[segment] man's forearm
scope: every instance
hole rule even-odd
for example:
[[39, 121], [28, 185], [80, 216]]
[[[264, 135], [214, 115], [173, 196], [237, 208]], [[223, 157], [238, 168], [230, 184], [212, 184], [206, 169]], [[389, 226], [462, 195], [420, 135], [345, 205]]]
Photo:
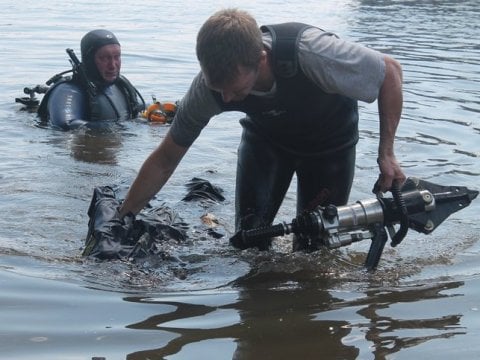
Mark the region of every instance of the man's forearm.
[[398, 127], [401, 116], [403, 103], [402, 82], [402, 70], [400, 64], [392, 58], [385, 56], [386, 69], [385, 78], [381, 88], [378, 99], [378, 103], [380, 123], [380, 135], [378, 151], [378, 163], [380, 171], [379, 184], [381, 191], [385, 191], [391, 188], [393, 182], [397, 180], [401, 182], [405, 181], [405, 176], [396, 159], [394, 148], [395, 135]]
[[378, 150], [380, 159], [384, 157], [393, 156], [394, 154], [394, 149], [393, 147], [395, 135], [401, 116], [403, 103], [402, 82], [402, 71], [399, 63], [391, 58], [386, 57], [386, 72], [384, 81], [379, 94], [378, 102], [380, 122], [380, 137], [379, 148]]
[[164, 185], [168, 180], [176, 168], [182, 158], [188, 149], [180, 146], [175, 143], [168, 133], [166, 137], [162, 142], [150, 155], [143, 164], [126, 197], [120, 209], [120, 214], [123, 218], [129, 212], [136, 214], [145, 207], [148, 202]]

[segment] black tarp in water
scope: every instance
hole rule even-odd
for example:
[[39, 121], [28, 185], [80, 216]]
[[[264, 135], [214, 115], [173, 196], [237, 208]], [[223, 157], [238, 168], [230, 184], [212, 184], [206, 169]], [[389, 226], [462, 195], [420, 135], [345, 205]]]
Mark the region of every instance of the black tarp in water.
[[[185, 240], [188, 226], [176, 211], [166, 206], [162, 206], [145, 210], [138, 215], [128, 214], [121, 220], [117, 212], [122, 200], [118, 198], [117, 192], [113, 186], [101, 186], [95, 188], [88, 211], [89, 221], [83, 256], [89, 256], [101, 259], [115, 259], [136, 258], [151, 254], [158, 254], [159, 249], [158, 245], [163, 242], [172, 239], [180, 242]], [[193, 178], [187, 185], [188, 193], [182, 200], [187, 201], [208, 199], [216, 202], [224, 200], [221, 189], [200, 178]]]

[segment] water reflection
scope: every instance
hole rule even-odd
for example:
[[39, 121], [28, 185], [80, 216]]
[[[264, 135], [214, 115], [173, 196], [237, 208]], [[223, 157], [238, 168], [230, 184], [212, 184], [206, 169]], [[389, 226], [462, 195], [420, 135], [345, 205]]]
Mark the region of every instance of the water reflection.
[[[172, 306], [172, 311], [154, 316], [135, 324], [129, 325], [129, 328], [158, 330], [172, 332], [178, 336], [160, 348], [131, 354], [126, 358], [130, 360], [150, 358], [155, 359], [196, 358], [200, 357], [189, 357], [188, 346], [204, 342], [204, 349], [210, 349], [209, 358], [216, 358], [211, 350], [216, 341], [223, 340], [223, 344], [230, 342], [231, 356], [227, 356], [225, 351], [217, 355], [222, 359], [257, 359], [332, 358], [355, 359], [358, 354], [358, 349], [342, 344], [342, 339], [350, 333], [347, 321], [332, 321], [324, 322], [312, 321], [315, 313], [330, 309], [331, 304], [342, 300], [333, 298], [328, 291], [330, 281], [326, 278], [314, 279], [308, 274], [299, 272], [294, 274], [278, 273], [267, 273], [236, 281], [237, 295], [224, 304], [216, 306], [205, 305], [205, 300], [199, 305], [177, 301], [157, 301], [158, 304]], [[124, 300], [139, 302], [155, 302], [155, 300], [132, 297]], [[311, 278], [310, 282], [304, 282], [305, 277]], [[183, 300], [192, 300], [185, 296]]]
[[89, 163], [106, 164], [113, 165], [117, 163], [117, 159], [116, 155], [122, 146], [122, 135], [112, 127], [102, 129], [83, 129], [73, 132], [69, 139], [68, 146], [70, 150], [70, 153], [75, 160], [81, 161]]
[[[403, 288], [388, 290], [380, 288], [365, 291], [366, 298], [334, 305], [339, 307], [342, 314], [349, 309], [360, 307], [355, 313], [363, 317], [352, 320], [349, 326], [364, 334], [364, 339], [373, 344], [366, 350], [365, 345], [361, 346], [362, 351], [372, 352], [377, 360], [389, 359], [391, 355], [407, 348], [418, 346], [429, 341], [466, 334], [466, 328], [461, 325], [462, 314], [448, 314], [448, 309], [441, 307], [441, 300], [457, 295], [448, 295], [443, 292], [445, 291], [462, 287], [464, 282], [450, 282], [431, 285], [420, 285]], [[317, 318], [324, 320], [335, 316], [335, 310], [325, 314], [318, 314]], [[423, 313], [412, 313], [409, 309], [412, 303], [421, 308]], [[354, 344], [358, 341], [349, 341]], [[348, 339], [343, 340], [349, 343]]]
[[[202, 353], [209, 354], [209, 359], [279, 359], [312, 358], [343, 359], [372, 358], [384, 360], [403, 349], [419, 346], [429, 341], [467, 334], [461, 323], [462, 314], [449, 314], [447, 309], [441, 306], [441, 301], [457, 295], [449, 295], [444, 292], [462, 287], [465, 283], [456, 281], [431, 285], [418, 285], [394, 289], [377, 288], [368, 290], [362, 295], [340, 290], [332, 291], [333, 280], [324, 277], [312, 278], [310, 274], [299, 272], [294, 274], [268, 273], [237, 281], [235, 287], [238, 291], [214, 297], [187, 295], [161, 299], [136, 297], [127, 297], [124, 301], [157, 304], [164, 312], [128, 326], [130, 329], [159, 331], [172, 334], [173, 338], [161, 347], [128, 354], [127, 360], [197, 358]], [[410, 303], [423, 309], [423, 313], [411, 313]], [[212, 354], [211, 348], [220, 346], [221, 352]], [[223, 302], [218, 304], [219, 298], [223, 298]]]
[[35, 126], [45, 131], [44, 136], [49, 144], [61, 149], [62, 153], [69, 154], [74, 160], [94, 164], [117, 165], [117, 155], [123, 146], [123, 139], [125, 131], [124, 125], [118, 123], [102, 124], [97, 127], [87, 128], [89, 127], [80, 128], [68, 131], [59, 130], [51, 127], [50, 123], [39, 120], [35, 115]]
[[244, 331], [237, 338], [237, 347], [234, 359], [307, 359], [320, 358], [331, 359], [335, 358], [348, 359], [355, 359], [359, 351], [352, 346], [344, 345], [341, 340], [350, 333], [347, 320], [331, 321], [324, 322], [312, 321], [315, 313], [329, 310], [334, 303], [340, 301], [327, 290], [331, 288], [332, 278], [320, 276], [313, 279], [311, 272], [299, 271], [293, 274], [287, 273], [269, 273], [259, 274], [251, 278], [246, 278], [237, 282], [240, 291], [239, 300], [235, 305], [241, 317]]

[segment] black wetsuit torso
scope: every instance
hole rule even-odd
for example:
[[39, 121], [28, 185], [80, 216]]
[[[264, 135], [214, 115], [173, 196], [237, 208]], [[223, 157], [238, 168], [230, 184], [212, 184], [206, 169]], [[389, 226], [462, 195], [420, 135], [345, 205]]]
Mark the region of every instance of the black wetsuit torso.
[[[107, 120], [124, 120], [135, 118], [138, 114], [145, 106], [141, 97], [131, 83], [124, 76], [120, 76], [114, 84], [104, 87], [97, 87], [95, 95], [91, 95], [83, 88], [82, 83], [74, 78], [64, 78], [55, 83], [48, 91], [43, 98], [38, 110], [38, 115], [44, 120], [50, 120], [52, 125], [63, 129], [68, 129], [88, 123], [92, 123]], [[51, 96], [55, 96], [55, 101], [51, 101]]]

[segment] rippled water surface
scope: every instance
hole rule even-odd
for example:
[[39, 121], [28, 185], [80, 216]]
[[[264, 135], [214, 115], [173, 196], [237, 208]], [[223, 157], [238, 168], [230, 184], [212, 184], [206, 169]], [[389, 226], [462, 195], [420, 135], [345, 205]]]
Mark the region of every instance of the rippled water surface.
[[[79, 53], [79, 39], [92, 28], [105, 27], [115, 32], [123, 46], [122, 72], [134, 83], [148, 102], [153, 94], [160, 100], [179, 100], [199, 68], [194, 53], [196, 31], [210, 14], [224, 6], [236, 6], [251, 11], [261, 24], [289, 21], [305, 21], [392, 55], [402, 63], [404, 72], [404, 110], [396, 141], [396, 153], [407, 174], [437, 183], [480, 189], [480, 12], [477, 1], [354, 1], [208, 1], [84, 1], [67, 2], [3, 2], [0, 23], [0, 323], [0, 359], [8, 359], [202, 359], [428, 359], [475, 358], [480, 351], [480, 294], [478, 201], [452, 216], [429, 236], [410, 232], [398, 248], [387, 247], [377, 272], [370, 274], [361, 269], [368, 244], [310, 254], [291, 254], [289, 237], [277, 240], [271, 252], [237, 251], [227, 245], [232, 230], [236, 150], [240, 135], [239, 113], [224, 114], [212, 120], [153, 204], [168, 204], [189, 223], [189, 238], [185, 243], [167, 242], [161, 251], [168, 256], [136, 262], [97, 262], [80, 257], [87, 229], [87, 209], [95, 186], [112, 184], [128, 187], [146, 156], [161, 140], [168, 128], [145, 123], [142, 119], [115, 125], [103, 131], [58, 132], [41, 123], [13, 100], [23, 95], [23, 87], [44, 83], [51, 76], [70, 67], [64, 50], [69, 46]], [[375, 104], [361, 104], [360, 140], [352, 201], [369, 198], [377, 173], [378, 122]], [[225, 202], [218, 204], [181, 202], [187, 181], [196, 175], [224, 189]], [[200, 216], [213, 213], [226, 237], [217, 240], [207, 236]], [[278, 220], [291, 220], [295, 213], [293, 186], [279, 212]]]

